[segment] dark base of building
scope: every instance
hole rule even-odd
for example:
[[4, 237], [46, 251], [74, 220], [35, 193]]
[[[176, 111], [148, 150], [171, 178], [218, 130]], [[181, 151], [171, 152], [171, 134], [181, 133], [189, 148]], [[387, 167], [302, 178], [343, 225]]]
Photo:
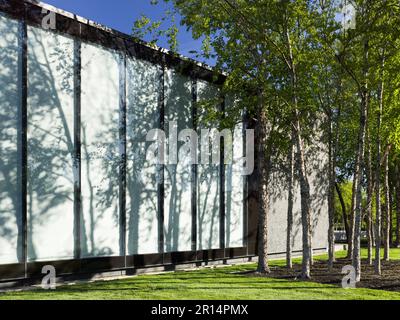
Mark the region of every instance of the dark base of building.
[[[0, 289], [12, 289], [32, 286], [40, 284], [45, 275], [41, 273], [42, 267], [46, 265], [51, 265], [56, 268], [58, 284], [79, 281], [97, 280], [111, 278], [137, 275], [149, 273], [156, 273], [176, 271], [201, 267], [238, 264], [253, 262], [257, 262], [258, 257], [253, 255], [233, 255], [245, 250], [247, 248], [235, 248], [233, 249], [222, 249], [206, 250], [194, 252], [180, 252], [161, 254], [156, 254], [138, 255], [123, 257], [115, 257], [93, 258], [74, 260], [33, 262], [27, 264], [26, 274], [24, 264], [18, 264], [4, 265], [0, 266], [0, 278], [5, 279], [0, 282]], [[285, 252], [269, 254], [271, 259], [278, 259], [285, 258]], [[326, 248], [314, 249], [314, 254], [322, 254], [326, 252]], [[293, 251], [293, 257], [301, 257], [302, 251]]]

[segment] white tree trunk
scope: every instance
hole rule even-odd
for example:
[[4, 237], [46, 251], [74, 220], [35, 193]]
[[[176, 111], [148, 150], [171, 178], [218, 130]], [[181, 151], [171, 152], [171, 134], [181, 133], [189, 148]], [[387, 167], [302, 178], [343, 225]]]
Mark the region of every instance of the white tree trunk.
[[390, 205], [389, 184], [389, 167], [388, 154], [385, 158], [384, 163], [384, 183], [385, 205], [385, 218], [384, 239], [384, 259], [385, 261], [389, 261], [390, 257]]
[[395, 187], [396, 207], [396, 246], [399, 247], [400, 245], [400, 164], [399, 160], [396, 161], [395, 170], [395, 182], [396, 180]]
[[[381, 132], [381, 117], [383, 109], [383, 95], [384, 91], [383, 74], [379, 90], [379, 107], [377, 123], [377, 131], [378, 129], [377, 138], [377, 151], [376, 166], [375, 175], [376, 205], [376, 215], [375, 244], [375, 264], [374, 268], [375, 270], [375, 274], [380, 275], [381, 273], [381, 260], [380, 256], [381, 240], [381, 187]], [[382, 64], [384, 67], [384, 59]]]
[[360, 244], [361, 238], [362, 212], [362, 180], [365, 167], [365, 147], [367, 128], [367, 123], [368, 105], [369, 99], [367, 78], [368, 74], [368, 61], [369, 45], [367, 39], [364, 42], [364, 71], [363, 69], [364, 82], [362, 92], [360, 92], [361, 99], [360, 130], [358, 140], [358, 159], [359, 165], [357, 177], [358, 182], [356, 190], [355, 223], [354, 233], [353, 254], [353, 266], [355, 270], [357, 283], [361, 280], [361, 248]]
[[373, 230], [372, 211], [373, 184], [372, 178], [373, 174], [372, 172], [371, 153], [371, 149], [370, 140], [368, 134], [368, 141], [367, 162], [367, 166], [366, 170], [367, 178], [367, 205], [366, 210], [367, 228], [368, 250], [367, 256], [368, 264], [371, 265], [373, 264], [372, 254], [373, 246], [373, 235], [372, 228]]
[[356, 274], [356, 280], [358, 283], [361, 279], [361, 249], [360, 245], [361, 235], [362, 213], [362, 174], [364, 166], [365, 139], [366, 133], [366, 112], [367, 96], [362, 97], [362, 109], [360, 121], [359, 148], [358, 147], [359, 159], [359, 170], [357, 179], [358, 181], [356, 190], [355, 221], [354, 233], [353, 250], [353, 266], [355, 270]]
[[256, 137], [258, 144], [258, 168], [259, 172], [258, 181], [259, 194], [258, 205], [258, 253], [259, 257], [258, 264], [258, 272], [263, 273], [269, 273], [270, 271], [268, 263], [268, 219], [269, 197], [269, 193], [268, 189], [269, 185], [270, 165], [270, 157], [269, 152], [266, 152], [268, 142], [267, 129], [267, 117], [264, 108], [264, 100], [263, 93], [259, 93], [259, 98], [257, 116], [258, 123], [256, 127]]
[[352, 190], [352, 195], [350, 213], [350, 226], [349, 230], [348, 247], [347, 258], [352, 259], [353, 259], [354, 236], [355, 230], [355, 215], [356, 197], [357, 185], [358, 181], [359, 163], [359, 159], [357, 154], [355, 161], [355, 170], [353, 179]]
[[328, 136], [329, 142], [329, 150], [328, 154], [329, 160], [329, 174], [328, 172], [329, 180], [329, 185], [328, 208], [329, 223], [328, 234], [328, 270], [332, 271], [335, 258], [335, 253], [334, 230], [334, 223], [335, 209], [334, 205], [335, 183], [336, 178], [335, 175], [335, 156], [334, 152], [333, 131], [333, 121], [331, 111], [328, 118], [329, 124], [329, 132]]
[[289, 154], [289, 159], [288, 182], [288, 200], [287, 223], [287, 237], [286, 242], [287, 240], [286, 251], [286, 265], [288, 268], [292, 268], [292, 248], [293, 226], [293, 213], [294, 191], [294, 185], [295, 163], [295, 149], [294, 134], [292, 131], [292, 143], [291, 148]]

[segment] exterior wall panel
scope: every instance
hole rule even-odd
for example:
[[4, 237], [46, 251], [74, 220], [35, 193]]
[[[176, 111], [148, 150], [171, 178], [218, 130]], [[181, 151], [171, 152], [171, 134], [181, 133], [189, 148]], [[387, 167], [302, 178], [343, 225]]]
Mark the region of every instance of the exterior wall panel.
[[21, 258], [22, 254], [21, 241], [22, 242], [20, 201], [19, 197], [20, 191], [20, 186], [18, 176], [18, 139], [20, 123], [19, 122], [19, 107], [20, 94], [18, 87], [18, 81], [19, 57], [18, 22], [7, 18], [2, 14], [0, 14], [0, 58], [0, 249], [0, 264], [15, 263]]
[[108, 256], [118, 255], [120, 251], [119, 242], [119, 170], [118, 172], [120, 158], [119, 153], [119, 66], [120, 58], [118, 53], [104, 49], [100, 47], [83, 43], [82, 48], [82, 91], [81, 112], [82, 176], [82, 224], [81, 245], [83, 257]]
[[28, 165], [28, 190], [27, 194], [28, 204], [28, 261], [67, 259], [73, 258], [73, 209], [74, 199], [73, 192], [74, 178], [73, 169], [74, 146], [73, 135], [74, 129], [73, 96], [73, 39], [62, 36], [33, 27], [28, 27]]
[[[190, 150], [186, 150], [181, 148], [184, 142], [177, 140], [179, 134], [182, 130], [192, 128], [192, 103], [191, 82], [190, 78], [184, 77], [168, 69], [166, 76], [166, 91], [165, 132], [167, 136], [174, 134], [177, 145], [168, 139], [168, 152], [170, 147], [176, 150], [177, 164], [166, 164], [164, 172], [164, 191], [165, 195], [164, 199], [165, 229], [165, 252], [187, 251], [191, 251], [191, 229], [192, 217], [191, 180], [192, 182], [191, 171]], [[168, 154], [168, 160], [172, 160], [172, 154]]]
[[127, 254], [141, 254], [158, 253], [158, 221], [157, 166], [155, 162], [146, 161], [146, 150], [150, 143], [146, 141], [147, 132], [158, 127], [159, 116], [158, 103], [160, 68], [152, 64], [134, 59], [128, 59], [127, 68], [127, 186]]
[[242, 159], [244, 155], [243, 134], [243, 124], [238, 124], [233, 131], [232, 152], [232, 163], [225, 166], [225, 190], [226, 196], [225, 200], [226, 220], [226, 247], [230, 248], [241, 247], [245, 246], [243, 237], [244, 233], [244, 217], [245, 213], [243, 204], [245, 200], [244, 195], [244, 185], [246, 177], [242, 175], [242, 166], [243, 164]]
[[[212, 145], [205, 139], [203, 142], [200, 138], [200, 147], [209, 147], [209, 164], [203, 164], [200, 156], [198, 168], [197, 212], [198, 216], [198, 249], [200, 250], [220, 248], [220, 232], [219, 225], [220, 213], [219, 209], [220, 207], [219, 198], [220, 190], [219, 188], [220, 168], [219, 164], [212, 164], [211, 155]], [[216, 87], [199, 80], [198, 89], [199, 104], [198, 115], [198, 124], [197, 129], [200, 134], [202, 128], [207, 130], [218, 127], [207, 122], [207, 107], [203, 105], [205, 101], [218, 98], [218, 91]], [[209, 137], [213, 137], [212, 129]]]

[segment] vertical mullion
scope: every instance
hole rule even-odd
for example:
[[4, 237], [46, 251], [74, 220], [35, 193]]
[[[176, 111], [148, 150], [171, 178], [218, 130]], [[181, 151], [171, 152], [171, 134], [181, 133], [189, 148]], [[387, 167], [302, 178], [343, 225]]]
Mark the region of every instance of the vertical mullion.
[[[219, 204], [220, 222], [219, 228], [220, 236], [220, 249], [225, 249], [225, 228], [225, 219], [226, 221], [225, 212], [225, 159], [224, 155], [225, 145], [224, 147], [225, 142], [225, 138], [219, 138], [224, 141], [220, 145], [220, 165], [219, 170], [220, 174], [219, 179], [219, 186], [220, 200]], [[221, 114], [225, 115], [225, 98], [224, 96], [220, 108]]]
[[[191, 207], [192, 219], [191, 224], [192, 222], [191, 235], [191, 245], [192, 251], [197, 251], [197, 163], [193, 163], [191, 169]], [[197, 101], [197, 80], [193, 76], [192, 81], [191, 89], [192, 93], [192, 105], [191, 109], [192, 113], [192, 126], [193, 130], [197, 130], [197, 105], [196, 107]]]
[[81, 256], [81, 186], [81, 116], [81, 41], [75, 38], [74, 43], [74, 255], [75, 259], [79, 259]]
[[[158, 182], [158, 237], [158, 247], [159, 253], [164, 253], [164, 195], [165, 191], [164, 186], [164, 164], [162, 163], [157, 164]], [[159, 79], [159, 102], [158, 100], [159, 108], [159, 129], [164, 131], [165, 127], [165, 66], [163, 62]], [[165, 160], [165, 155], [163, 155], [163, 156]]]
[[24, 265], [24, 276], [27, 277], [27, 262], [28, 258], [27, 245], [27, 185], [28, 181], [27, 174], [28, 176], [27, 159], [27, 127], [28, 123], [27, 118], [27, 101], [28, 91], [27, 67], [28, 69], [27, 60], [27, 26], [25, 20], [21, 20], [19, 23], [19, 55], [18, 59], [19, 63], [19, 68], [18, 73], [20, 94], [19, 109], [19, 124], [18, 151], [19, 163], [18, 168], [19, 172], [18, 176], [20, 180], [19, 185], [21, 189], [20, 197], [20, 205], [19, 212], [21, 216], [21, 239], [18, 240], [21, 241], [21, 260]]
[[126, 267], [126, 168], [127, 164], [126, 153], [126, 128], [127, 124], [126, 120], [127, 118], [126, 114], [127, 110], [126, 101], [126, 55], [121, 53], [119, 65], [119, 120], [119, 152], [120, 156], [119, 171], [119, 216], [120, 238], [120, 255], [124, 257]]
[[[246, 247], [246, 250], [248, 256], [248, 239], [249, 235], [248, 226], [248, 205], [249, 193], [248, 195], [249, 190], [248, 185], [249, 181], [249, 176], [247, 175], [243, 177], [243, 195], [242, 199], [243, 203], [243, 246]], [[248, 123], [247, 114], [246, 110], [243, 114], [242, 121], [242, 154], [243, 152], [242, 157], [246, 157], [246, 131]]]

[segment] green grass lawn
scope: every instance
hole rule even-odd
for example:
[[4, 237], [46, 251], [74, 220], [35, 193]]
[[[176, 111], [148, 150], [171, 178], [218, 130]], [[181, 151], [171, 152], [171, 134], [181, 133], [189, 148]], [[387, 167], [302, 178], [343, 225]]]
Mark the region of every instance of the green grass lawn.
[[[5, 299], [80, 299], [100, 300], [105, 299], [159, 299], [163, 300], [176, 299], [202, 300], [207, 299], [252, 299], [286, 299], [290, 300], [301, 299], [400, 299], [400, 293], [362, 288], [358, 289], [343, 289], [336, 286], [308, 282], [247, 276], [242, 274], [234, 274], [240, 271], [255, 270], [256, 264], [241, 265], [213, 268], [208, 268], [192, 271], [183, 271], [153, 275], [143, 275], [131, 277], [120, 280], [104, 281], [62, 286], [53, 291], [37, 290], [0, 293], [0, 300]], [[400, 259], [400, 249], [392, 249], [392, 259]], [[271, 266], [285, 265], [283, 260], [271, 261]], [[343, 257], [346, 252], [338, 252], [337, 256]], [[319, 256], [315, 259], [326, 259], [326, 256]], [[295, 263], [300, 263], [301, 259], [295, 259]]]

